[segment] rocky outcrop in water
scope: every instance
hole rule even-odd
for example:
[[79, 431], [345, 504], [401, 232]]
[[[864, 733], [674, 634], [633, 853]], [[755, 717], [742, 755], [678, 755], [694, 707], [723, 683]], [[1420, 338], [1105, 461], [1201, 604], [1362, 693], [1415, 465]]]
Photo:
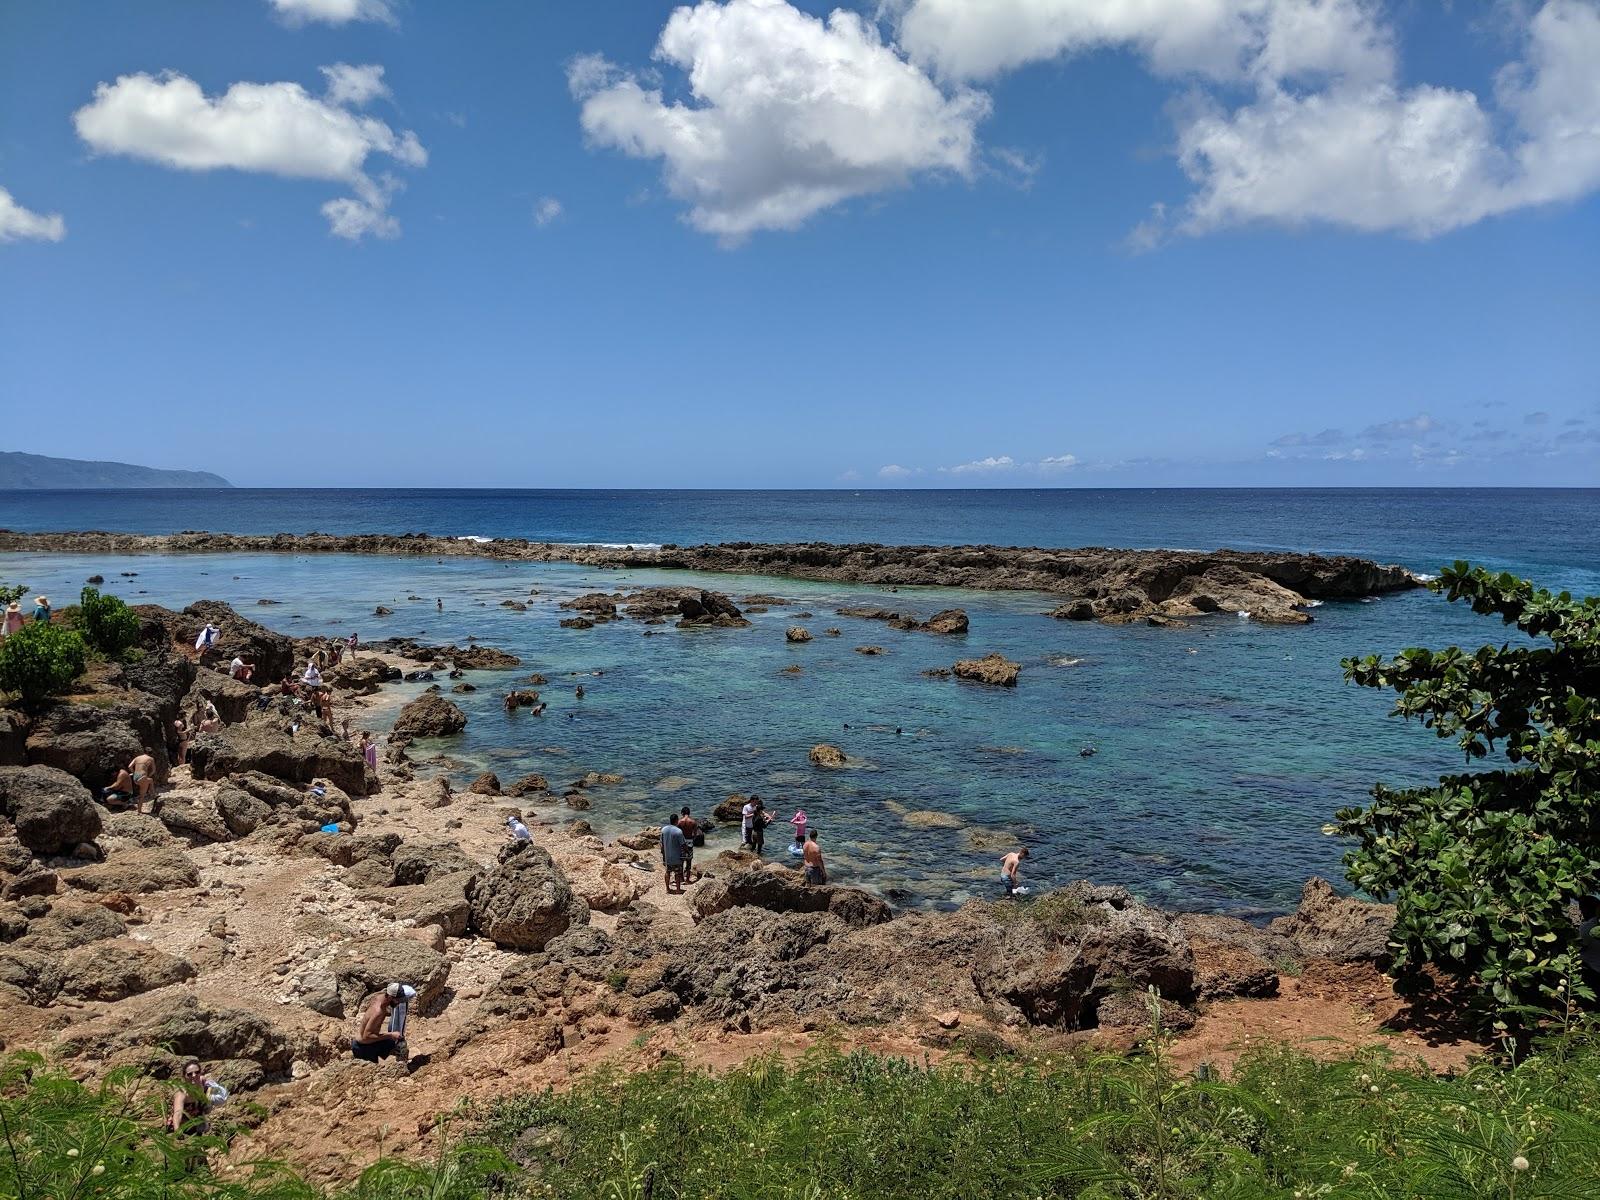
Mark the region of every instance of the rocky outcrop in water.
[[[563, 561], [598, 567], [667, 568], [893, 586], [922, 585], [1054, 593], [1065, 598], [1056, 613], [1064, 618], [1124, 621], [1155, 615], [1179, 617], [1215, 612], [1247, 612], [1258, 621], [1299, 623], [1309, 618], [1301, 606], [1310, 600], [1358, 598], [1417, 587], [1420, 582], [1407, 570], [1353, 557], [1271, 552], [1029, 548], [989, 546], [897, 546], [823, 543], [769, 544], [743, 542], [653, 549], [560, 545], [505, 538], [481, 544], [421, 534], [299, 535], [32, 533], [0, 531], [0, 551], [75, 552], [103, 554], [280, 552], [285, 553], [343, 553], [438, 557], [482, 557], [521, 561]], [[721, 623], [695, 619], [685, 610], [685, 623]]]

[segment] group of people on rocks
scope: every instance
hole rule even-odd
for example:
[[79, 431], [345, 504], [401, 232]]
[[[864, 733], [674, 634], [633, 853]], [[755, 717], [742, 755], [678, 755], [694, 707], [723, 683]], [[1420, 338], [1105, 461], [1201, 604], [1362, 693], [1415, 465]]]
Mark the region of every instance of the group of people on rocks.
[[[3, 619], [0, 623], [0, 636], [8, 637], [21, 629], [26, 622], [19, 600], [12, 600], [5, 608]], [[53, 610], [47, 597], [41, 595], [36, 597], [31, 615], [32, 622], [46, 624], [50, 622]]]

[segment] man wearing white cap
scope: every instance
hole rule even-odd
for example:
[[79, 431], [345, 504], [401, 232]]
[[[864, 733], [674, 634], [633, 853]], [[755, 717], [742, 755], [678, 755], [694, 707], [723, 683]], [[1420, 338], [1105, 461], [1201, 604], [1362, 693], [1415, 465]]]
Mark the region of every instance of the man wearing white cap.
[[[372, 995], [363, 1008], [358, 1035], [349, 1043], [354, 1057], [373, 1062], [398, 1055], [404, 1057], [405, 1013], [409, 1003], [416, 995], [415, 988], [392, 981], [385, 989]], [[400, 1015], [394, 1020], [397, 1008]]]

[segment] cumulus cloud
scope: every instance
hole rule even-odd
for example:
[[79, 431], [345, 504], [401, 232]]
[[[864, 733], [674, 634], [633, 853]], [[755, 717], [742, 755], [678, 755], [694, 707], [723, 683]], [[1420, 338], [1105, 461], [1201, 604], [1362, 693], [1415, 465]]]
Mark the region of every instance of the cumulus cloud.
[[1254, 90], [1253, 100], [1235, 107], [1203, 94], [1179, 107], [1175, 154], [1194, 188], [1186, 204], [1158, 209], [1129, 234], [1130, 248], [1148, 251], [1174, 233], [1199, 234], [1250, 223], [1321, 225], [1430, 238], [1515, 209], [1577, 199], [1600, 185], [1600, 0], [1552, 0], [1511, 10], [1534, 13], [1524, 26], [1522, 58], [1499, 72], [1493, 105], [1464, 89], [1400, 82], [1395, 37], [1377, 0], [949, 0], [889, 0], [901, 44], [913, 60], [946, 80], [983, 80], [1020, 66], [1106, 47], [1132, 48], [1158, 74]]
[[34, 212], [20, 205], [6, 188], [0, 187], [0, 243], [22, 240], [41, 240], [59, 242], [65, 237], [66, 229], [64, 218], [58, 214], [47, 215]]
[[125, 75], [97, 86], [93, 100], [73, 115], [78, 136], [92, 149], [192, 171], [227, 169], [339, 183], [355, 193], [326, 202], [321, 209], [335, 235], [355, 240], [367, 235], [395, 237], [400, 224], [388, 211], [390, 199], [401, 183], [390, 174], [370, 175], [367, 159], [379, 154], [409, 168], [426, 166], [427, 154], [412, 131], [394, 131], [382, 121], [351, 110], [382, 93], [382, 68], [337, 66], [325, 69], [329, 86], [325, 98], [314, 97], [297, 83], [236, 83], [218, 97], [207, 97], [196, 82], [178, 73]]
[[948, 467], [940, 468], [941, 471], [956, 475], [971, 474], [984, 474], [1016, 470], [1017, 462], [1009, 456], [991, 456], [983, 459], [971, 461]]
[[269, 0], [271, 7], [292, 26], [315, 22], [340, 25], [356, 21], [370, 21], [394, 25], [395, 19], [391, 0]]
[[557, 220], [564, 214], [564, 208], [561, 202], [553, 197], [547, 196], [541, 198], [534, 207], [533, 218], [537, 227], [544, 228]]
[[1040, 470], [1048, 472], [1068, 470], [1080, 464], [1076, 456], [1069, 454], [1064, 455], [1054, 456], [1042, 458], [1037, 465]]
[[893, 481], [903, 480], [921, 473], [920, 467], [915, 469], [895, 464], [888, 464], [879, 469], [878, 474], [880, 478]]
[[1370, 78], [1386, 77], [1393, 65], [1392, 38], [1377, 19], [1372, 0], [987, 0], [896, 0], [889, 6], [898, 28], [900, 43], [914, 60], [951, 79], [987, 79], [1023, 65], [1108, 47], [1129, 47], [1141, 53], [1154, 71], [1164, 75], [1194, 75], [1223, 82], [1252, 78], [1301, 79], [1330, 74]]
[[355, 66], [343, 63], [319, 68], [327, 81], [326, 96], [329, 103], [341, 107], [361, 107], [380, 97], [388, 97], [392, 94], [383, 80], [384, 67], [374, 64]]
[[943, 87], [881, 40], [875, 26], [851, 11], [835, 10], [825, 21], [798, 11], [783, 0], [704, 0], [671, 14], [656, 45], [654, 59], [683, 76], [690, 100], [669, 100], [661, 89], [595, 55], [578, 58], [569, 65], [569, 86], [581, 105], [581, 124], [591, 142], [640, 158], [661, 158], [667, 190], [690, 206], [687, 220], [696, 228], [735, 242], [758, 230], [793, 230], [814, 214], [850, 199], [901, 187], [925, 172], [971, 177], [977, 161], [976, 125], [989, 113], [988, 97], [963, 86]]

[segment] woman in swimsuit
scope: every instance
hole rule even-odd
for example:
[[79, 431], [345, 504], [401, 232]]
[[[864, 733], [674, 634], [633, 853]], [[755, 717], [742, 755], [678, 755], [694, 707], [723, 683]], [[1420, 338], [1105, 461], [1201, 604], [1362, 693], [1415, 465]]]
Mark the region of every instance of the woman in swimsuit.
[[181, 1085], [174, 1093], [169, 1125], [172, 1132], [180, 1136], [202, 1135], [208, 1132], [207, 1118], [211, 1105], [207, 1092], [207, 1081], [204, 1077], [199, 1063], [192, 1060], [184, 1064]]

